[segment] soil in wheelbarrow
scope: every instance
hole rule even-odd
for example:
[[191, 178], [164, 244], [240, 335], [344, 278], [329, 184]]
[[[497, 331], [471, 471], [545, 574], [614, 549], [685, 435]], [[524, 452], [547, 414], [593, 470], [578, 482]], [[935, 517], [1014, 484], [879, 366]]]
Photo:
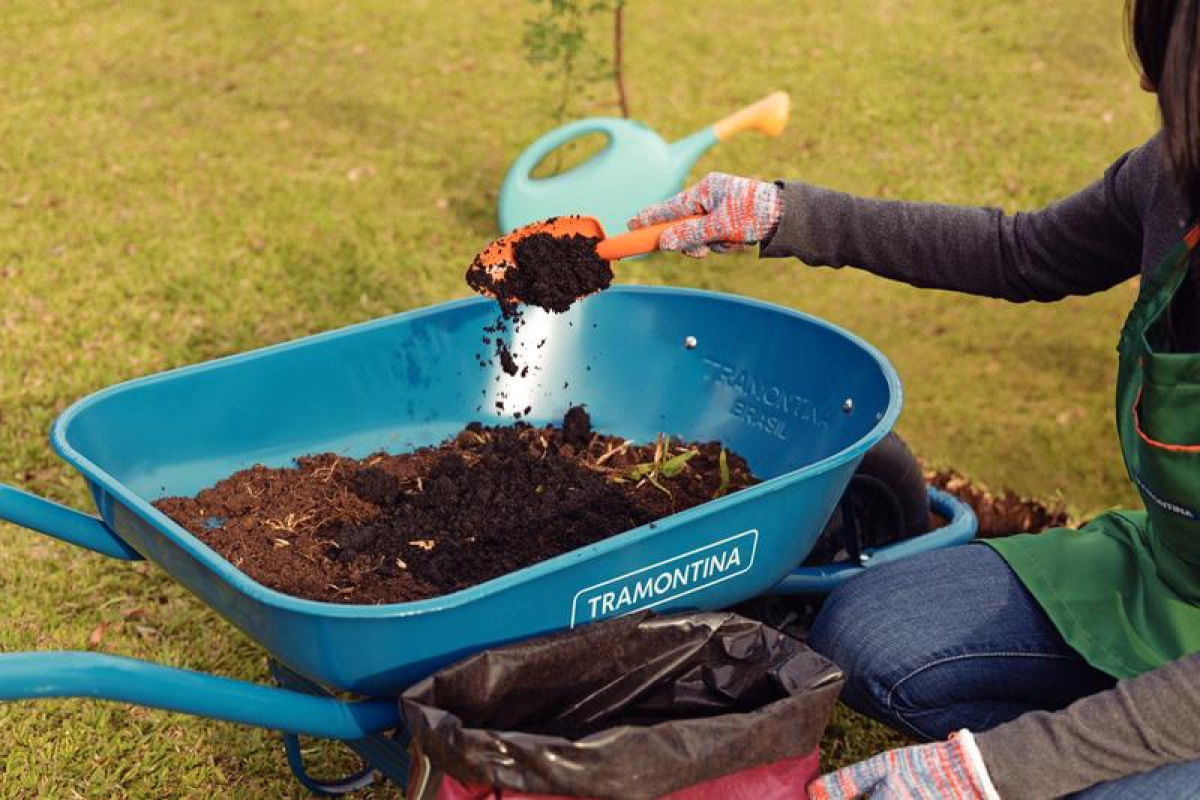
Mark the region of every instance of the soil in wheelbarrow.
[[475, 422], [441, 445], [398, 455], [379, 453], [357, 461], [328, 453], [299, 458], [295, 468], [254, 467], [235, 474], [192, 497], [171, 497], [154, 504], [258, 582], [288, 594], [321, 601], [366, 604], [414, 601], [465, 588], [661, 518], [756, 483], [744, 459], [715, 442], [687, 443], [660, 436], [655, 443], [636, 445], [621, 438], [595, 433], [583, 407], [570, 408], [560, 426], [535, 427], [526, 423], [489, 427]]

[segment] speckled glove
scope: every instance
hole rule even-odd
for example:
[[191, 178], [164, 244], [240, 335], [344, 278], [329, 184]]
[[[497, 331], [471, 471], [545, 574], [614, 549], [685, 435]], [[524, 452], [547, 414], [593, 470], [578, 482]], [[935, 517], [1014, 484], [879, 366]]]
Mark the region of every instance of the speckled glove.
[[969, 730], [963, 730], [951, 736], [948, 741], [908, 747], [888, 751], [820, 778], [806, 787], [810, 800], [851, 800], [862, 797], [878, 800], [1000, 800]]
[[722, 252], [764, 240], [773, 233], [782, 212], [781, 192], [775, 184], [721, 173], [710, 173], [704, 179], [667, 200], [644, 209], [627, 224], [630, 230], [691, 215], [704, 214], [700, 219], [686, 220], [665, 230], [659, 238], [659, 249], [681, 251], [688, 256], [703, 257], [710, 251]]

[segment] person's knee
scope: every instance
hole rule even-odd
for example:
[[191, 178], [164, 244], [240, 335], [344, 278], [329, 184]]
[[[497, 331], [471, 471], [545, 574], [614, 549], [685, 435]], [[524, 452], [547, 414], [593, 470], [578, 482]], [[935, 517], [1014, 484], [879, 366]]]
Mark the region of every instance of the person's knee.
[[[814, 649], [839, 665], [845, 670], [847, 663], [855, 660], [855, 656], [864, 650], [863, 639], [870, 636], [870, 620], [875, 603], [872, 597], [872, 575], [865, 573], [840, 585], [825, 599], [809, 633], [808, 643]], [[863, 592], [858, 591], [858, 584], [865, 581]]]
[[841, 666], [845, 670], [883, 651], [890, 651], [894, 659], [896, 646], [912, 639], [899, 633], [898, 628], [905, 627], [907, 615], [904, 611], [906, 591], [911, 589], [916, 578], [909, 564], [901, 561], [867, 570], [837, 587], [825, 600], [811, 630], [809, 642], [812, 647]]
[[1019, 582], [995, 552], [983, 546], [966, 546], [930, 551], [868, 569], [839, 586], [825, 601], [811, 631], [810, 642], [814, 648], [847, 670], [867, 661], [910, 662], [918, 660], [931, 649], [953, 644], [973, 633], [982, 624], [1012, 605], [1015, 591], [1021, 591]]
[[843, 699], [857, 710], [876, 715], [888, 713], [890, 690], [906, 676], [942, 651], [954, 647], [961, 632], [946, 618], [964, 616], [952, 608], [962, 602], [965, 582], [988, 565], [989, 553], [967, 552], [965, 548], [951, 548], [917, 555], [868, 569], [838, 587], [826, 599], [810, 631], [808, 645], [840, 666], [846, 677]]
[[835, 663], [846, 675], [841, 699], [856, 710], [876, 716], [883, 712], [882, 697], [892, 677], [889, 673], [896, 663], [896, 642], [892, 637], [886, 610], [888, 596], [893, 594], [894, 584], [884, 568], [868, 571], [844, 583], [827, 597], [809, 634], [808, 645]]

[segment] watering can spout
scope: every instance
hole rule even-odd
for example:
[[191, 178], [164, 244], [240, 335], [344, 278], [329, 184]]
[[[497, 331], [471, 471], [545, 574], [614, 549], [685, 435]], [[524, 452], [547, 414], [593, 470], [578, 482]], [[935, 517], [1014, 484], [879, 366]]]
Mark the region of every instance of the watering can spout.
[[670, 144], [669, 149], [670, 156], [673, 161], [678, 183], [682, 183], [695, 164], [703, 154], [720, 141], [716, 136], [713, 126], [709, 126]]
[[738, 133], [749, 130], [755, 130], [772, 137], [779, 136], [786, 125], [790, 109], [790, 97], [785, 91], [776, 91], [759, 100], [732, 113], [711, 125], [671, 144], [670, 151], [681, 174], [686, 175], [701, 155], [718, 142], [723, 141]]
[[735, 134], [747, 130], [757, 130], [770, 137], [778, 137], [786, 125], [790, 109], [790, 97], [785, 91], [776, 91], [758, 101], [730, 114], [712, 126], [718, 140], [723, 141]]

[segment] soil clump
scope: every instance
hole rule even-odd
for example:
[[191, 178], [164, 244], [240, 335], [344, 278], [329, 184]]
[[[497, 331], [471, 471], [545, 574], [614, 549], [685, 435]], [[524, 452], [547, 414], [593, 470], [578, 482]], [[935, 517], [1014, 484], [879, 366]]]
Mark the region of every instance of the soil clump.
[[537, 233], [521, 240], [513, 247], [517, 267], [506, 274], [506, 281], [512, 284], [511, 295], [530, 305], [535, 305], [552, 312], [565, 312], [577, 299], [609, 287], [613, 278], [611, 264], [597, 255], [595, 247], [600, 239], [576, 234], [559, 238], [546, 233]]
[[533, 305], [555, 313], [565, 312], [577, 299], [609, 287], [613, 278], [612, 264], [595, 253], [599, 238], [580, 235], [558, 236], [542, 232], [521, 238], [513, 246], [513, 263], [506, 266], [500, 279], [494, 278], [482, 261], [483, 256], [490, 253], [490, 248], [477, 256], [466, 273], [466, 281], [475, 291], [495, 297], [503, 308], [520, 304]]
[[[1048, 528], [1069, 526], [1070, 518], [1064, 507], [1046, 504], [1035, 499], [1022, 497], [1007, 489], [997, 493], [980, 484], [973, 482], [954, 470], [943, 469], [924, 473], [928, 483], [954, 495], [971, 506], [978, 520], [977, 538], [995, 538], [1020, 533], [1038, 533]], [[945, 523], [939, 518], [935, 518], [933, 528]]]
[[291, 595], [329, 602], [369, 604], [413, 601], [455, 591], [620, 533], [758, 482], [741, 456], [725, 450], [726, 471], [722, 469], [720, 443], [683, 443], [665, 438], [642, 445], [592, 431], [586, 410], [578, 406], [567, 413], [563, 426], [534, 427], [524, 422], [491, 428], [476, 422], [442, 444], [401, 455], [378, 453], [357, 461], [329, 453], [298, 458], [296, 468], [252, 467], [231, 476], [193, 497], [166, 497], [153, 504], [258, 582]]

